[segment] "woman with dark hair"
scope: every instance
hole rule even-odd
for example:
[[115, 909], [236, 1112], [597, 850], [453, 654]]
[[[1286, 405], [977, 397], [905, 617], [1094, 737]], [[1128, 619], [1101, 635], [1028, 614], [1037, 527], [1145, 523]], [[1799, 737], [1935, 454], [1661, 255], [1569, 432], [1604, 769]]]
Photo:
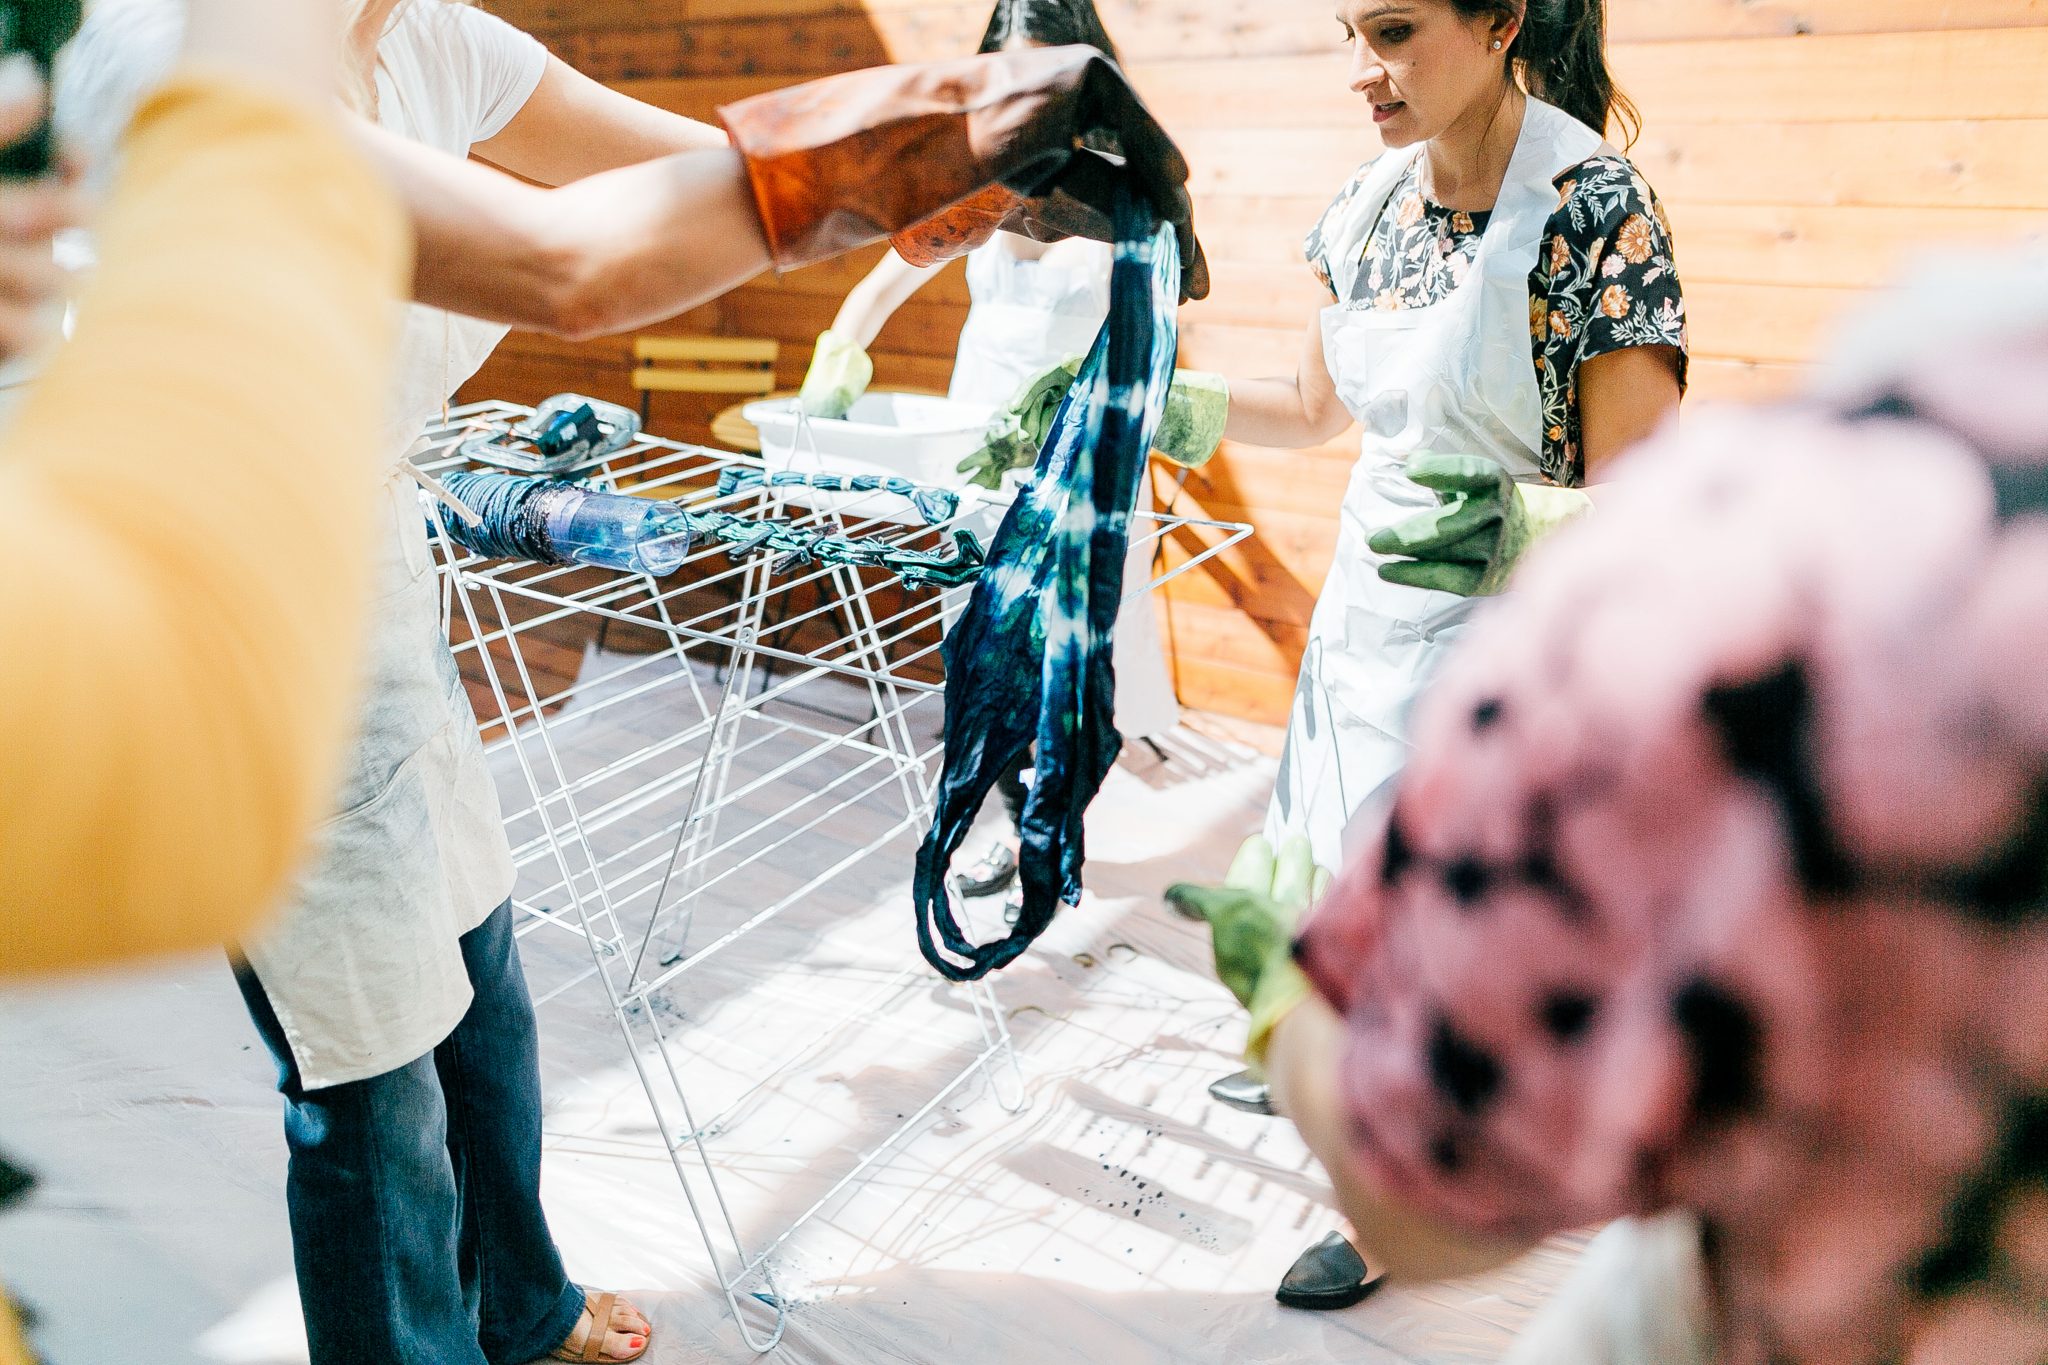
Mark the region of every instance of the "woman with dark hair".
[[[1358, 171], [1307, 237], [1304, 252], [1332, 300], [1311, 323], [1296, 376], [1231, 384], [1228, 437], [1290, 449], [1323, 443], [1359, 421], [1364, 445], [1344, 503], [1335, 565], [1317, 606], [1268, 836], [1306, 835], [1318, 866], [1338, 866], [1346, 824], [1397, 776], [1408, 752], [1403, 715], [1483, 595], [1498, 590], [1522, 537], [1498, 537], [1444, 553], [1426, 534], [1432, 520], [1467, 530], [1483, 508], [1521, 523], [1565, 517], [1588, 506], [1582, 490], [1614, 458], [1676, 412], [1687, 372], [1685, 314], [1667, 221], [1648, 184], [1602, 132], [1636, 117], [1609, 77], [1604, 54], [1604, 0], [1344, 0], [1338, 12], [1353, 59], [1350, 86], [1366, 99], [1387, 152]], [[1485, 467], [1442, 469], [1459, 457], [1481, 457]]]
[[[1302, 846], [1315, 867], [1338, 868], [1354, 816], [1381, 803], [1408, 759], [1407, 714], [1485, 595], [1499, 591], [1522, 550], [1545, 530], [1590, 508], [1585, 490], [1617, 455], [1671, 419], [1685, 386], [1687, 330], [1668, 223], [1650, 187], [1604, 131], [1639, 122], [1606, 66], [1604, 0], [1341, 0], [1337, 15], [1352, 59], [1349, 86], [1366, 100], [1386, 152], [1357, 171], [1307, 237], [1305, 252], [1330, 301], [1310, 323], [1296, 376], [1230, 383], [1226, 436], [1251, 444], [1299, 449], [1329, 441], [1357, 420], [1365, 434], [1342, 506], [1335, 561], [1316, 605], [1265, 835], [1275, 847]], [[1371, 1288], [1363, 1260], [1336, 1234], [1301, 1258], [1282, 1286], [1281, 1301], [1302, 1307], [1346, 1307]], [[1264, 1110], [1266, 1090], [1257, 1068], [1212, 1087], [1223, 1102]]]
[[1092, 0], [1000, 0], [993, 12], [977, 51], [983, 54], [1001, 51], [1016, 41], [1035, 46], [1061, 46], [1079, 43], [1093, 47], [1116, 62], [1121, 60]]
[[[1025, 384], [1087, 352], [1108, 313], [1111, 252], [1106, 244], [1079, 238], [1048, 243], [1005, 231], [967, 255], [967, 277], [973, 305], [960, 335], [947, 397], [995, 411], [1015, 399]], [[892, 249], [847, 296], [832, 325], [819, 337], [802, 399], [806, 411], [817, 417], [843, 417], [873, 376], [866, 350], [896, 311], [943, 268], [914, 264]], [[1127, 601], [1118, 623], [1114, 659], [1117, 677], [1116, 725], [1125, 737], [1149, 740], [1178, 724], [1179, 713], [1154, 606], [1146, 595]], [[999, 0], [984, 32], [979, 53], [1085, 44], [1116, 61], [1117, 53], [1092, 0]], [[956, 880], [965, 895], [993, 894], [1011, 885], [1018, 865], [1007, 843], [997, 842]], [[991, 488], [997, 488], [1013, 463], [1028, 465], [1035, 450], [994, 442], [960, 469]], [[1022, 770], [1007, 776], [998, 786], [1013, 825], [1021, 816], [1028, 778]], [[1131, 585], [1150, 583], [1153, 545], [1134, 546], [1125, 577]]]

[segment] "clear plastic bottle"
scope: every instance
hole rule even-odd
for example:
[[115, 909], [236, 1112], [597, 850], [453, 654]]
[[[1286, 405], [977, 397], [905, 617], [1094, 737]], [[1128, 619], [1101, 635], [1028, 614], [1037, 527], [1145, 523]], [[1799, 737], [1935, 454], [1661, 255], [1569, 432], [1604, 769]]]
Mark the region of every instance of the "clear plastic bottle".
[[546, 537], [557, 553], [578, 563], [661, 577], [675, 571], [687, 556], [693, 534], [682, 512], [670, 502], [579, 489], [547, 510]]

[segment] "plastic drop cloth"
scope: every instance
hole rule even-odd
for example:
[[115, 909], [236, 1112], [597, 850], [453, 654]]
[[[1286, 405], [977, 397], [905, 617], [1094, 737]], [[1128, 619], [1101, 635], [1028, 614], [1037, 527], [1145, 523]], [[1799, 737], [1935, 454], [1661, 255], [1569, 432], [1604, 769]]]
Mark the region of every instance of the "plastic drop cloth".
[[[1491, 1363], [1576, 1254], [1568, 1244], [1545, 1249], [1500, 1277], [1382, 1293], [1349, 1312], [1323, 1316], [1279, 1309], [1270, 1294], [1293, 1257], [1335, 1225], [1325, 1180], [1286, 1123], [1227, 1111], [1206, 1098], [1205, 1084], [1236, 1067], [1244, 1017], [1213, 979], [1203, 935], [1161, 911], [1158, 892], [1173, 879], [1213, 880], [1262, 810], [1272, 777], [1268, 760], [1183, 728], [1162, 738], [1174, 762], [1114, 768], [1090, 818], [1091, 891], [994, 984], [1017, 1040], [1029, 1108], [1011, 1116], [981, 1079], [970, 1080], [850, 1192], [800, 1229], [773, 1258], [792, 1324], [773, 1361], [801, 1365], [1215, 1365], [1255, 1362]], [[55, 1363], [303, 1360], [281, 1193], [284, 1155], [271, 1076], [222, 962], [204, 957], [145, 977], [0, 997], [0, 1140], [44, 1175], [32, 1212], [0, 1221], [0, 1270], [51, 1319]], [[901, 923], [913, 839], [907, 836], [691, 976], [659, 1006], [682, 1046], [698, 1116], [730, 1108], [711, 1146], [742, 1234], [753, 1248], [773, 1239], [881, 1138], [934, 1095], [981, 1045], [965, 995], [926, 974]], [[649, 1365], [747, 1362], [616, 1030], [592, 981], [540, 1007], [549, 1133], [543, 1193], [572, 1274], [584, 1282], [630, 1290], [658, 1326]], [[566, 985], [590, 960], [581, 943], [549, 930], [521, 946], [536, 995]], [[872, 837], [859, 810], [821, 834], [820, 858]], [[801, 1047], [823, 1024], [827, 1033], [771, 1084], [746, 1094], [769, 1063]], [[886, 992], [858, 1017], [837, 1022], [832, 1007]], [[561, 735], [600, 749], [608, 736], [560, 723]]]

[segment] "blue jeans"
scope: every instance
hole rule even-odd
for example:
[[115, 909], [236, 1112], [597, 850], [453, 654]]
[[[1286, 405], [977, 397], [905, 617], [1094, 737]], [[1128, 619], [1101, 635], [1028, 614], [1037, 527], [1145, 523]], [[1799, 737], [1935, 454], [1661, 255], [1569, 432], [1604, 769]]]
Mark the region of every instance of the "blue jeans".
[[540, 1206], [541, 1111], [536, 1027], [507, 904], [460, 941], [475, 999], [454, 1032], [429, 1055], [381, 1076], [316, 1090], [304, 1090], [278, 1020], [253, 972], [237, 963], [236, 977], [258, 1031], [278, 1064], [290, 1160], [286, 1190], [297, 1277], [313, 1365], [508, 1365], [544, 1357], [571, 1334], [583, 1309], [583, 1291], [569, 1281]]

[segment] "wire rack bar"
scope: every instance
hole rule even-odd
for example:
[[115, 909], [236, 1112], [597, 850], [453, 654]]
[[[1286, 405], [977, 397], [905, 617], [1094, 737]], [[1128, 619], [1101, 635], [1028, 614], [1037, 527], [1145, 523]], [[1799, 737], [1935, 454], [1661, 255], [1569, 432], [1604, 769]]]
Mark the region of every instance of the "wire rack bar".
[[[763, 1353], [781, 1341], [789, 1311], [772, 1278], [776, 1253], [977, 1076], [1007, 1109], [1025, 1105], [1022, 1069], [990, 984], [953, 988], [969, 1003], [978, 1035], [949, 1079], [785, 1225], [744, 1237], [722, 1190], [720, 1150], [743, 1141], [749, 1104], [831, 1041], [887, 1015], [890, 1002], [930, 980], [922, 965], [886, 970], [873, 988], [825, 1010], [793, 1043], [765, 1057], [699, 1122], [690, 1095], [690, 1059], [666, 1017], [679, 984], [889, 849], [905, 858], [928, 823], [942, 748], [938, 742], [944, 633], [966, 607], [968, 588], [911, 592], [877, 569], [733, 553], [723, 544], [692, 545], [680, 569], [662, 580], [585, 568], [484, 560], [441, 534], [435, 538], [451, 647], [492, 700], [480, 722], [488, 757], [505, 778], [505, 821], [519, 875], [520, 933], [580, 937], [589, 957], [535, 997], [545, 1005], [597, 982], [742, 1339]], [[885, 492], [820, 494], [757, 483], [721, 495], [719, 477], [732, 470], [766, 473], [758, 458], [644, 436], [583, 476], [613, 490], [917, 550], [945, 549], [962, 529], [990, 541], [1008, 504], [970, 489], [947, 521], [925, 525], [907, 500]], [[1153, 591], [1249, 536], [1248, 526], [1157, 512], [1134, 518], [1133, 542], [1159, 552], [1170, 536], [1183, 555], [1127, 595]], [[492, 401], [455, 408], [415, 461], [436, 477], [463, 466], [458, 447], [471, 434], [508, 431], [532, 410]], [[559, 655], [564, 627], [629, 631], [653, 650], [625, 657], [585, 653], [571, 669]], [[809, 990], [790, 992], [790, 1008], [817, 1008]], [[441, 506], [423, 497], [423, 514], [441, 531]], [[858, 828], [851, 842], [835, 846], [831, 830]]]

